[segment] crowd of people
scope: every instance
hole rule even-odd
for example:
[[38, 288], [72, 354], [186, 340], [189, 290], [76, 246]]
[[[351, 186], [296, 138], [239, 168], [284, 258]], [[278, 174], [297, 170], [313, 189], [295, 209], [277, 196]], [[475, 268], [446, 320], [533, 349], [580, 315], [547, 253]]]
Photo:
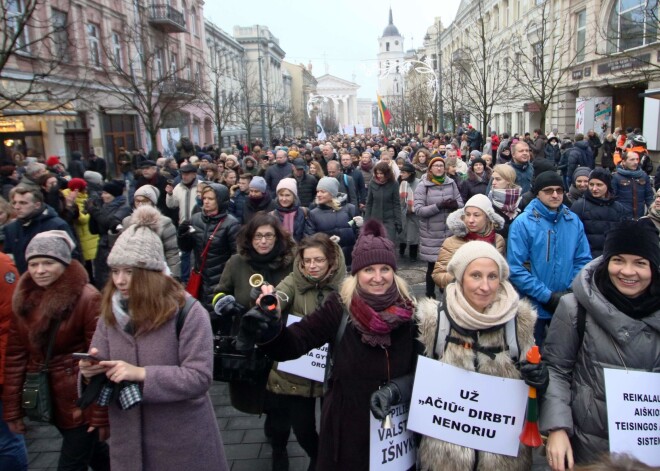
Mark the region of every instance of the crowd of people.
[[[232, 352], [246, 361], [228, 382], [232, 407], [249, 414], [266, 414], [264, 433], [272, 446], [272, 470], [288, 470], [287, 444], [291, 430], [310, 459], [309, 470], [369, 469], [369, 415], [383, 420], [395, 405], [410, 401], [418, 355], [472, 371], [524, 381], [540, 392], [540, 428], [547, 437], [546, 456], [550, 469], [560, 471], [602, 460], [609, 450], [603, 366], [660, 372], [660, 178], [652, 179], [653, 166], [640, 129], [560, 138], [557, 133], [493, 134], [487, 137], [466, 124], [453, 134], [357, 137], [332, 136], [325, 141], [299, 139], [265, 145], [200, 148], [184, 137], [172, 158], [122, 150], [114, 173], [100, 156], [71, 155], [66, 167], [59, 157], [0, 164], [0, 276], [0, 470], [27, 470], [24, 417], [53, 423], [63, 437], [58, 467], [62, 470], [229, 469], [208, 391], [214, 379], [230, 374], [218, 360], [218, 339], [230, 339]], [[518, 457], [504, 456], [422, 436], [417, 443], [417, 470], [531, 470], [532, 448], [520, 443]], [[326, 344], [330, 345], [324, 382], [278, 370], [278, 362], [294, 359]], [[51, 416], [37, 415], [25, 392], [27, 380], [44, 374]], [[397, 263], [406, 258], [426, 271], [424, 298], [418, 298], [397, 271]], [[514, 323], [520, 358], [510, 355], [504, 326]], [[524, 361], [524, 352], [539, 345], [544, 360], [537, 364]], [[436, 352], [438, 325], [450, 325], [442, 351]], [[248, 378], [244, 366], [259, 353], [259, 370]], [[316, 426], [316, 398], [322, 398], [319, 431]]]

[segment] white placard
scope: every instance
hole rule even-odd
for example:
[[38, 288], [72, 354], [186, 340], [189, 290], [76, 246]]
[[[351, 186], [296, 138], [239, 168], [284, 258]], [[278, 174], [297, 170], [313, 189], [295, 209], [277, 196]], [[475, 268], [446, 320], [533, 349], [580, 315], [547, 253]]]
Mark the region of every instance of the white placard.
[[650, 466], [660, 466], [660, 374], [647, 372], [618, 370], [604, 368], [604, 374], [609, 434], [610, 452], [615, 453], [627, 453]]
[[410, 408], [408, 428], [425, 435], [459, 445], [479, 450], [511, 456], [518, 456], [519, 446], [519, 436], [523, 426], [527, 402], [528, 388], [523, 381], [503, 378], [468, 371], [425, 357], [419, 356]]
[[[326, 344], [318, 349], [314, 349], [300, 357], [296, 359], [278, 363], [277, 370], [320, 382], [324, 382], [326, 359], [328, 348], [328, 344]], [[286, 323], [287, 327], [301, 320], [300, 316], [288, 315]]]
[[160, 129], [160, 140], [163, 151], [162, 153], [164, 157], [172, 157], [177, 150], [176, 147], [177, 144], [180, 140], [180, 130], [177, 128], [167, 128], [165, 129]]
[[416, 463], [416, 448], [414, 435], [407, 427], [409, 407], [407, 404], [401, 404], [391, 409], [392, 429], [383, 429], [381, 420], [375, 419], [370, 412], [370, 471], [407, 471]]

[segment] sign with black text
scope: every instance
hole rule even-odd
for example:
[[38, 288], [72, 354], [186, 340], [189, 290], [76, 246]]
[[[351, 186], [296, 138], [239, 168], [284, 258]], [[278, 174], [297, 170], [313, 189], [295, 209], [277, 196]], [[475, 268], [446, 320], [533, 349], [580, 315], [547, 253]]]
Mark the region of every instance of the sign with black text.
[[[314, 349], [307, 353], [296, 359], [278, 363], [277, 370], [305, 378], [320, 382], [324, 382], [326, 360], [328, 349], [328, 344], [326, 344], [318, 349]], [[287, 318], [287, 327], [301, 320], [301, 317], [290, 315]]]
[[414, 467], [416, 460], [416, 447], [414, 435], [407, 428], [409, 405], [405, 404], [400, 404], [393, 407], [391, 413], [391, 419], [392, 427], [387, 429], [382, 428], [382, 421], [375, 419], [370, 412], [370, 470], [387, 471], [406, 471]]
[[619, 370], [604, 368], [604, 376], [608, 421], [610, 452], [615, 453], [626, 453], [650, 466], [660, 466], [660, 374], [647, 372]]
[[417, 365], [409, 415], [408, 428], [424, 435], [458, 445], [489, 452], [511, 456], [518, 456], [519, 446], [519, 436], [523, 426], [527, 402], [528, 388], [523, 381], [504, 378], [472, 372], [425, 357], [420, 356]]

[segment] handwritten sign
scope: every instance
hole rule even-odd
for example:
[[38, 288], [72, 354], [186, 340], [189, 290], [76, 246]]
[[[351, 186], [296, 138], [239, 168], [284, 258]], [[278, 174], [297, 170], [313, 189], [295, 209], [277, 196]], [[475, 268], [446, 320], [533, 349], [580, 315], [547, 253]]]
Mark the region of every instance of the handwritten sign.
[[391, 415], [392, 421], [392, 428], [384, 429], [380, 420], [375, 419], [370, 412], [370, 470], [387, 471], [405, 471], [411, 469], [416, 461], [416, 445], [413, 433], [407, 429], [409, 406], [405, 404], [400, 404], [392, 409]]
[[528, 388], [523, 381], [503, 378], [468, 371], [435, 360], [420, 356], [418, 360], [409, 416], [408, 428], [425, 435], [459, 445], [479, 450], [511, 456], [518, 456], [519, 444], [519, 435], [522, 430], [527, 401]]
[[604, 372], [610, 451], [614, 453], [627, 453], [650, 466], [660, 466], [660, 373], [618, 370], [605, 368]]
[[[277, 370], [320, 382], [324, 382], [326, 360], [328, 349], [328, 344], [326, 344], [318, 349], [314, 349], [299, 358], [292, 360], [278, 363]], [[287, 327], [301, 320], [301, 317], [290, 315], [287, 318]]]

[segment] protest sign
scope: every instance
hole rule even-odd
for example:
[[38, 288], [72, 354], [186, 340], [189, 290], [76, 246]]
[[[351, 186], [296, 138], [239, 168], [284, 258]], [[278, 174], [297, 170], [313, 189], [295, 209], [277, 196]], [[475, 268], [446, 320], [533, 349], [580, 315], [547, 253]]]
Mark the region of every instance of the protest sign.
[[[326, 344], [318, 349], [314, 349], [307, 353], [297, 359], [278, 363], [277, 370], [305, 378], [320, 382], [324, 381], [326, 358], [328, 350], [328, 344]], [[289, 315], [287, 318], [287, 327], [301, 320], [299, 316]]]
[[405, 471], [411, 469], [416, 461], [416, 448], [413, 433], [407, 429], [409, 405], [401, 404], [392, 408], [391, 414], [392, 422], [392, 428], [386, 429], [382, 428], [382, 421], [375, 419], [370, 412], [370, 470], [387, 471]]
[[605, 368], [604, 374], [609, 435], [610, 453], [626, 453], [651, 466], [660, 466], [660, 374], [646, 372], [609, 369]]
[[522, 429], [527, 402], [528, 388], [523, 381], [503, 378], [468, 371], [435, 360], [419, 356], [410, 408], [408, 428], [425, 435], [459, 445], [479, 450], [511, 456], [518, 456], [519, 436]]

